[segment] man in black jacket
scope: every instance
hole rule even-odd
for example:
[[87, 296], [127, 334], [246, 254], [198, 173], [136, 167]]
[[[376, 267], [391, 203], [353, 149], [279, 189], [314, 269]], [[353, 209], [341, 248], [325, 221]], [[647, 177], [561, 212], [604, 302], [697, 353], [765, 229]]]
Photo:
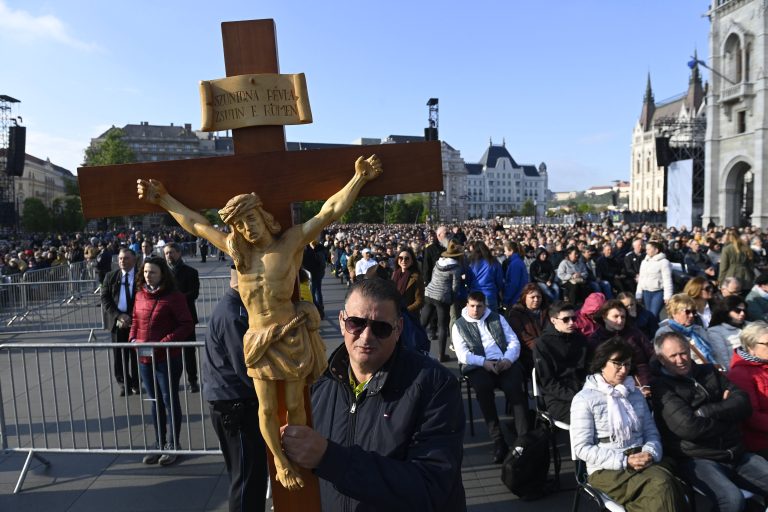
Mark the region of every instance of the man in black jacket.
[[625, 290], [634, 292], [636, 290], [640, 266], [645, 257], [645, 253], [643, 250], [643, 241], [641, 238], [637, 238], [632, 241], [632, 249], [624, 258], [625, 276]]
[[678, 333], [670, 332], [659, 335], [653, 342], [658, 361], [654, 364], [655, 377], [651, 384], [652, 396], [656, 422], [661, 434], [665, 453], [677, 459], [681, 473], [688, 482], [703, 492], [715, 502], [718, 511], [735, 512], [744, 510], [745, 502], [739, 487], [768, 497], [768, 462], [761, 457], [745, 450], [741, 437], [740, 423], [752, 413], [749, 396], [733, 384], [720, 372], [711, 365], [697, 365], [691, 359], [689, 342]]
[[572, 398], [582, 389], [587, 375], [587, 340], [575, 327], [576, 312], [573, 304], [560, 301], [553, 304], [549, 309], [550, 322], [545, 328], [541, 336], [534, 346], [533, 354], [539, 387], [547, 409], [555, 420], [570, 423], [570, 410]]
[[[163, 251], [166, 260], [175, 278], [178, 290], [185, 295], [188, 307], [193, 319], [194, 324], [198, 323], [198, 319], [195, 302], [199, 295], [200, 284], [198, 271], [192, 267], [184, 263], [179, 245], [174, 242], [169, 242], [164, 246]], [[196, 393], [200, 390], [198, 382], [198, 372], [195, 347], [184, 347], [183, 352], [187, 376], [191, 392]], [[193, 331], [190, 339], [184, 341], [196, 341], [195, 331]]]
[[311, 393], [314, 429], [306, 426], [288, 425], [282, 428], [282, 443], [287, 457], [299, 466], [312, 469], [320, 479], [322, 509], [328, 511], [346, 510], [417, 511], [466, 511], [465, 497], [461, 476], [462, 444], [465, 421], [458, 380], [440, 364], [426, 356], [403, 347], [398, 339], [404, 324], [398, 308], [400, 297], [393, 282], [380, 279], [367, 279], [351, 286], [339, 316], [344, 342], [331, 356], [328, 369], [314, 385]]
[[264, 511], [267, 481], [266, 447], [259, 428], [258, 403], [252, 379], [247, 374], [243, 352], [243, 337], [248, 328], [248, 316], [237, 289], [237, 272], [231, 271], [230, 289], [226, 291], [214, 310], [209, 321], [204, 354], [202, 360], [203, 397], [209, 402], [212, 424], [219, 440], [230, 480], [229, 499], [229, 512]]
[[[101, 289], [101, 305], [105, 328], [110, 331], [112, 343], [127, 343], [131, 325], [137, 278], [135, 266], [136, 262], [136, 254], [130, 249], [125, 247], [120, 249], [118, 257], [118, 269], [110, 272], [105, 276]], [[135, 350], [124, 348], [115, 348], [114, 353], [114, 376], [120, 387], [120, 397], [126, 394], [138, 393], [139, 381], [138, 360]]]

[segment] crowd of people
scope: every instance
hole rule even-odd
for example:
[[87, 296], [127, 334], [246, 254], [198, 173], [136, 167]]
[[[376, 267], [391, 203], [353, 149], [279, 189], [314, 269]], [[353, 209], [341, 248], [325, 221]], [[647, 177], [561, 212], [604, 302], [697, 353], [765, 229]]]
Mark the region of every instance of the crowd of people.
[[194, 237], [179, 229], [165, 229], [146, 232], [130, 229], [121, 229], [116, 231], [88, 233], [58, 234], [53, 233], [11, 237], [5, 240], [0, 240], [0, 276], [9, 276], [64, 265], [82, 263], [92, 268], [100, 283], [111, 269], [113, 261], [122, 247], [130, 247], [138, 256], [161, 256], [164, 245], [169, 242], [175, 242], [184, 246], [185, 252], [194, 255], [203, 251], [207, 254], [207, 244], [203, 244]]
[[[547, 411], [557, 420], [570, 424], [574, 455], [586, 462], [590, 482], [630, 510], [685, 510], [687, 489], [675, 475], [711, 498], [718, 510], [743, 510], [744, 500], [739, 487], [768, 498], [768, 452], [768, 267], [763, 234], [760, 229], [676, 228], [647, 225], [504, 226], [494, 222], [470, 222], [450, 227], [338, 225], [327, 231], [322, 242], [334, 275], [347, 285], [375, 277], [393, 280], [403, 297], [402, 314], [425, 329], [433, 357], [444, 363], [457, 357], [460, 369], [474, 389], [494, 447], [492, 461], [500, 464], [509, 450], [509, 439], [529, 431], [523, 386], [534, 368]], [[514, 432], [502, 433], [493, 397], [494, 387], [503, 390], [514, 416]]]
[[[760, 229], [672, 228], [650, 225], [578, 224], [566, 226], [505, 226], [497, 222], [476, 221], [453, 226], [335, 224], [305, 248], [302, 263], [309, 281], [309, 297], [324, 317], [322, 280], [326, 267], [353, 292], [339, 318], [352, 369], [378, 385], [377, 375], [391, 360], [380, 360], [372, 373], [356, 360], [359, 340], [387, 339], [388, 357], [401, 351], [389, 342], [431, 353], [437, 366], [418, 360], [432, 370], [454, 359], [475, 393], [493, 444], [492, 462], [502, 463], [514, 438], [531, 430], [524, 385], [534, 374], [549, 415], [569, 425], [573, 455], [586, 463], [590, 483], [630, 510], [684, 510], [690, 485], [710, 497], [717, 510], [744, 510], [742, 488], [768, 498], [768, 289], [768, 255], [763, 247], [765, 236]], [[195, 330], [189, 292], [177, 288], [177, 242], [197, 242], [177, 230], [150, 236], [127, 232], [0, 244], [5, 276], [47, 265], [92, 261], [103, 283], [102, 300], [115, 302], [109, 325], [116, 341], [187, 340]], [[173, 463], [181, 417], [176, 409], [183, 353], [173, 350], [133, 359], [135, 351], [115, 353], [115, 377], [126, 395], [144, 383], [147, 395], [161, 394], [154, 419], [159, 455], [148, 457], [147, 463]], [[344, 487], [337, 460], [306, 456], [282, 441], [289, 458]], [[386, 280], [401, 299], [397, 311], [386, 311], [387, 323], [366, 316], [391, 289], [366, 288], [365, 281]], [[514, 430], [505, 433], [493, 398], [496, 387], [504, 392], [512, 413]], [[328, 395], [350, 380], [346, 375], [328, 374]], [[111, 274], [100, 258], [110, 261], [116, 253], [120, 268]], [[289, 430], [288, 438], [311, 435], [302, 430]], [[159, 360], [168, 373], [156, 381]], [[158, 304], [163, 318], [148, 319]], [[224, 393], [214, 400], [232, 400]], [[364, 297], [367, 305], [355, 309]]]

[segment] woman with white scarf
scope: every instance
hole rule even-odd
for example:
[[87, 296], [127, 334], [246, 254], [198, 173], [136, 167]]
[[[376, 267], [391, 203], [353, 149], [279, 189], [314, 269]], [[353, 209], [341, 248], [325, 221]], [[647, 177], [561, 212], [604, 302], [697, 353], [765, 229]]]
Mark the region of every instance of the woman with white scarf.
[[631, 512], [638, 511], [668, 512], [688, 510], [680, 486], [669, 470], [659, 463], [662, 459], [662, 447], [659, 434], [645, 399], [635, 383], [632, 373], [632, 348], [619, 337], [614, 337], [601, 344], [596, 350], [590, 366], [591, 375], [587, 377], [584, 387], [573, 399], [571, 406], [570, 440], [573, 456], [586, 462], [589, 483]]

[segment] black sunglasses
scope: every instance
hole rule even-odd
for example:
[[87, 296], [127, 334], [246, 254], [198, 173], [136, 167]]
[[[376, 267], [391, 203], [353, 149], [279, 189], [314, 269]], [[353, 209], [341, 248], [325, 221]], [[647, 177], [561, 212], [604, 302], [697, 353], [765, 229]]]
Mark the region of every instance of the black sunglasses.
[[369, 325], [373, 334], [376, 338], [383, 339], [389, 337], [392, 333], [395, 326], [383, 321], [351, 316], [347, 316], [343, 319], [345, 331], [358, 337]]

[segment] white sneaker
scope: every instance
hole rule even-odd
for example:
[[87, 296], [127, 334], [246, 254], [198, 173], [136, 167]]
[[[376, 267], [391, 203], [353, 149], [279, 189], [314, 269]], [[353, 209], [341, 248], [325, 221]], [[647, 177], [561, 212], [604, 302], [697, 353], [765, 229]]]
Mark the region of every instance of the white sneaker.
[[[160, 465], [166, 466], [172, 464], [177, 460], [178, 456], [172, 453], [165, 453], [160, 456], [158, 461]], [[165, 445], [163, 449], [169, 451], [175, 451], [174, 445], [169, 443]]]

